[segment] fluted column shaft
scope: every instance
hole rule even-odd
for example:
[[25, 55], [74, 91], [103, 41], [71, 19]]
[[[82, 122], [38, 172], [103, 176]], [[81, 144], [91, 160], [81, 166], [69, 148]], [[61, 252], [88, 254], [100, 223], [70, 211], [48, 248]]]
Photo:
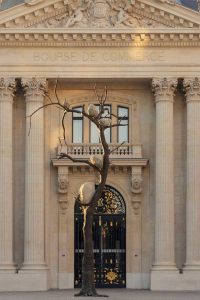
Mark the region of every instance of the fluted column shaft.
[[15, 82], [14, 78], [5, 79], [3, 77], [0, 81], [0, 272], [17, 272], [13, 262], [13, 151], [12, 136], [13, 132], [12, 128], [13, 124], [13, 100], [14, 94], [13, 94], [15, 87]]
[[153, 90], [155, 94], [156, 106], [156, 194], [155, 217], [155, 262], [152, 269], [159, 270], [177, 270], [175, 266], [174, 224], [174, 171], [173, 138], [173, 110], [174, 94], [177, 84], [177, 79], [153, 79]]
[[187, 185], [186, 208], [186, 259], [185, 270], [189, 269], [193, 270], [200, 270], [200, 82], [198, 78], [193, 79], [184, 79], [184, 88], [186, 93], [187, 113]]
[[[44, 112], [43, 108], [33, 115], [30, 122], [30, 118], [26, 118], [26, 154], [25, 177], [25, 234], [24, 257], [24, 262], [22, 270], [42, 269], [46, 269], [45, 260], [45, 251], [44, 244], [45, 246], [44, 231]], [[26, 116], [29, 116], [43, 105], [44, 99], [44, 93], [46, 85], [46, 80], [44, 79], [38, 80], [34, 79], [23, 79], [22, 84], [24, 88], [26, 100]]]

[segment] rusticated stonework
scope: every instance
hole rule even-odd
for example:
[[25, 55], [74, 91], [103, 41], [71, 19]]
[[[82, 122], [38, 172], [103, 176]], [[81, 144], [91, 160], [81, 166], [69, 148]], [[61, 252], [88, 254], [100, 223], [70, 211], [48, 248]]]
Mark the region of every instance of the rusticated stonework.
[[66, 11], [62, 13], [49, 18], [43, 22], [43, 21], [36, 25], [36, 27], [59, 28], [59, 27], [70, 28], [128, 28], [161, 27], [168, 27], [160, 22], [153, 20], [143, 16], [142, 14], [140, 15], [138, 11], [136, 13], [134, 6], [135, 2], [130, 0], [126, 1], [120, 0], [79, 0], [75, 1], [69, 0], [66, 9]]

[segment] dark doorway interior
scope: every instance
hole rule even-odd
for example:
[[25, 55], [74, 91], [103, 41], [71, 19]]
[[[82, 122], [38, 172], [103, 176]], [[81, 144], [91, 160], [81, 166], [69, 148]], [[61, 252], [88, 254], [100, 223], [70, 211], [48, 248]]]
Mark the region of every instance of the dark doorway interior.
[[[97, 288], [126, 288], [126, 216], [125, 203], [120, 193], [116, 190], [107, 185], [98, 204], [93, 221], [93, 239], [94, 251], [95, 283]], [[84, 250], [83, 234], [82, 230], [84, 217], [82, 207], [76, 202], [75, 209], [75, 273], [74, 284], [75, 288], [80, 288], [82, 281], [82, 261]]]

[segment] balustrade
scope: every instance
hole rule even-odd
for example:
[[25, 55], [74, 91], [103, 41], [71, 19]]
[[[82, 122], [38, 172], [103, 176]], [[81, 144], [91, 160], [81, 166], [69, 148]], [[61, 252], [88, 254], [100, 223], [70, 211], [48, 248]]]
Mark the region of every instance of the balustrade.
[[[101, 144], [99, 143], [96, 144], [92, 143], [79, 143], [81, 144], [75, 143], [70, 143], [66, 145], [60, 145], [59, 143], [58, 150], [58, 155], [62, 152], [66, 153], [74, 158], [75, 157], [89, 158], [92, 155], [99, 154], [103, 154], [103, 148]], [[110, 145], [109, 143], [109, 148], [112, 153], [110, 155], [111, 158], [142, 158], [142, 146], [141, 144], [137, 144], [133, 145], [134, 144], [127, 143], [123, 145], [118, 148], [116, 148], [120, 145], [118, 144], [111, 143]]]

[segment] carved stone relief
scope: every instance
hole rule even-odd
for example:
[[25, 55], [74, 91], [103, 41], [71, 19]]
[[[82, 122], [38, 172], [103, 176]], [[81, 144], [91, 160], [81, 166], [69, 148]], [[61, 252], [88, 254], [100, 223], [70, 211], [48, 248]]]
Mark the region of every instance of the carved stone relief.
[[69, 190], [69, 183], [68, 174], [59, 174], [58, 177], [58, 192], [61, 194], [67, 194]]
[[132, 187], [131, 189], [132, 193], [136, 194], [140, 194], [142, 191], [142, 177], [139, 173], [138, 175], [132, 175]]
[[75, 1], [69, 0], [67, 5], [67, 12], [62, 13], [44, 21], [36, 25], [36, 27], [46, 28], [56, 28], [60, 27], [71, 28], [127, 28], [160, 27], [168, 27], [160, 22], [150, 19], [139, 14], [135, 12], [134, 7], [134, 3], [130, 0], [126, 1], [122, 0], [79, 0]]
[[61, 165], [58, 169], [58, 185], [59, 199], [60, 215], [65, 217], [67, 209], [69, 204], [68, 200], [67, 195], [69, 191], [69, 182], [68, 171], [69, 173], [68, 167], [62, 166]]
[[132, 171], [131, 186], [131, 192], [133, 193], [132, 200], [132, 205], [135, 217], [140, 215], [141, 206], [141, 202], [142, 184], [142, 168], [140, 167], [132, 167]]

